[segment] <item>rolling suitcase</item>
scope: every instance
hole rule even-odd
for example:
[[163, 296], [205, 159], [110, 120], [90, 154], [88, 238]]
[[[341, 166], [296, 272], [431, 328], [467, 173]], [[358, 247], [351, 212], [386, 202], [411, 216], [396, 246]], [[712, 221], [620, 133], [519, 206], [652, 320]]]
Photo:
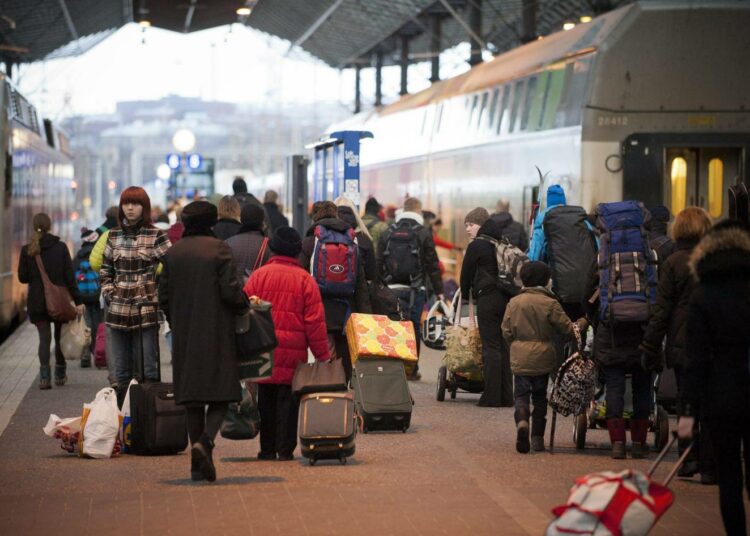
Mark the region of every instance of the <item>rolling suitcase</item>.
[[354, 454], [355, 450], [356, 423], [355, 406], [352, 394], [345, 392], [331, 392], [329, 393], [315, 393], [304, 395], [300, 402], [298, 431], [302, 456], [308, 458], [310, 465], [314, 465], [319, 459], [337, 459], [344, 465], [348, 457]]
[[[143, 330], [141, 326], [140, 331], [140, 383], [131, 385], [130, 390], [131, 420], [131, 452], [138, 455], [159, 455], [176, 454], [185, 450], [188, 444], [186, 410], [175, 403], [174, 385], [170, 383], [163, 383], [161, 379], [159, 345], [157, 340], [156, 346], [156, 366], [158, 373], [158, 381], [144, 384], [145, 372], [143, 349]], [[157, 302], [147, 302], [139, 305], [139, 315], [145, 306], [159, 307]]]
[[361, 428], [364, 433], [374, 430], [400, 430], [405, 433], [410, 425], [413, 402], [410, 394], [403, 361], [386, 358], [387, 359], [361, 359], [357, 362], [352, 379], [355, 396], [356, 407], [360, 420]]

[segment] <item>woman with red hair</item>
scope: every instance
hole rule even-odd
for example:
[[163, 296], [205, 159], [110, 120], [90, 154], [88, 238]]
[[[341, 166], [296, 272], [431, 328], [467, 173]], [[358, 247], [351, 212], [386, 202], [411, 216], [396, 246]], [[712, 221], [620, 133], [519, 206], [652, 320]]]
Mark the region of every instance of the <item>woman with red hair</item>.
[[156, 277], [157, 267], [171, 245], [166, 232], [153, 226], [151, 222], [151, 202], [145, 191], [139, 187], [129, 187], [122, 192], [119, 205], [118, 225], [109, 232], [100, 273], [102, 294], [108, 306], [106, 317], [106, 350], [108, 359], [114, 359], [116, 377], [118, 384], [118, 400], [122, 403], [130, 381], [136, 370], [140, 370], [140, 333], [139, 328], [143, 328], [144, 375], [145, 380], [155, 380], [159, 378], [155, 356], [158, 339], [158, 326], [157, 311], [155, 307], [144, 307], [139, 311], [140, 303], [156, 301]]

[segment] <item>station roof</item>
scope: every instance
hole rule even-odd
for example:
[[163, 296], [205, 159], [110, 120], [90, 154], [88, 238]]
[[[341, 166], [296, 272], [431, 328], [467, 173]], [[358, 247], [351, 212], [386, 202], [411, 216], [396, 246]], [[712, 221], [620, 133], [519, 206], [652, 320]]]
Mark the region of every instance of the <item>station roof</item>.
[[[365, 66], [370, 64], [372, 54], [379, 49], [383, 51], [385, 65], [397, 63], [402, 35], [410, 37], [410, 62], [423, 61], [431, 57], [430, 22], [434, 15], [442, 19], [441, 51], [468, 40], [467, 26], [472, 5], [481, 5], [482, 17], [481, 37], [493, 53], [500, 53], [521, 44], [523, 6], [531, 0], [174, 0], [1, 0], [0, 5], [0, 58], [26, 62], [40, 59], [80, 53], [93, 46], [122, 25], [133, 21], [148, 20], [151, 25], [179, 32], [190, 32], [238, 22], [290, 41], [334, 67]], [[560, 29], [564, 21], [576, 22], [581, 16], [598, 14], [631, 2], [633, 0], [536, 0], [537, 34], [544, 35]], [[240, 16], [235, 11], [242, 6], [253, 7], [250, 15]]]

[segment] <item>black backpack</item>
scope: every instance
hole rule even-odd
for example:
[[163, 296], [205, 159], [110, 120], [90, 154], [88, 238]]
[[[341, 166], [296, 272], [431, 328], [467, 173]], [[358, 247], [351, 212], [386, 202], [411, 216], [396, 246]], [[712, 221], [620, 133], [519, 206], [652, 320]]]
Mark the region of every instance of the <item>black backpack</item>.
[[395, 284], [412, 285], [421, 281], [422, 273], [419, 238], [417, 232], [420, 226], [406, 220], [390, 225], [386, 239], [386, 245], [384, 253], [385, 280], [386, 284]]

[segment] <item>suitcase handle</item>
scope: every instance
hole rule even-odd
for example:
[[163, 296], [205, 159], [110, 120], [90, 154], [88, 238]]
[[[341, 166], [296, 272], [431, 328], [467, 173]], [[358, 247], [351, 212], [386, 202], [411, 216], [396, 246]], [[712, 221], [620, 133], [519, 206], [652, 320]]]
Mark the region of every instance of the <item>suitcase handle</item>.
[[[678, 438], [678, 435], [676, 431], [672, 431], [672, 436], [670, 440], [660, 453], [647, 472], [647, 476], [651, 478], [665, 456]], [[690, 453], [694, 445], [694, 440], [685, 450], [674, 465], [664, 481], [661, 484], [667, 488], [669, 484]]]
[[144, 307], [154, 307], [157, 316], [156, 333], [156, 340], [154, 346], [156, 367], [157, 371], [157, 381], [161, 383], [160, 352], [158, 332], [158, 319], [159, 303], [155, 301], [147, 301], [137, 304], [139, 323], [140, 359], [140, 379], [141, 383], [145, 383], [145, 362], [143, 336], [144, 329], [143, 331], [142, 311]]

